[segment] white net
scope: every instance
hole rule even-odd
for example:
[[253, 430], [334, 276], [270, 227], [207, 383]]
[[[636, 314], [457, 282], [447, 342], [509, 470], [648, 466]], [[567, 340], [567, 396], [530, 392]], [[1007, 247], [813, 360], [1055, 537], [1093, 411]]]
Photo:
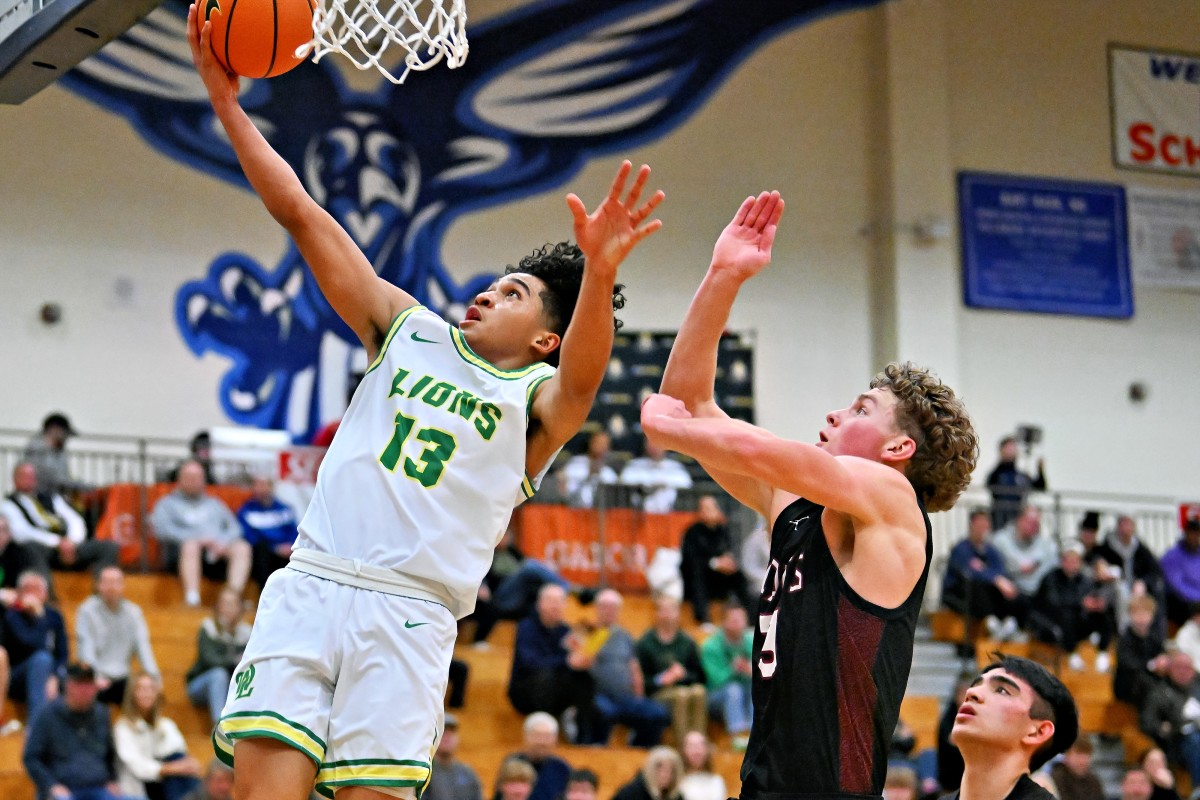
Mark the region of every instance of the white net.
[[[445, 0], [445, 8], [442, 0], [318, 0], [314, 21], [313, 57], [315, 62], [328, 53], [338, 53], [346, 57], [360, 70], [375, 68], [394, 83], [402, 83], [410, 71], [423, 71], [443, 61], [451, 69], [465, 63], [468, 52], [465, 0]], [[404, 49], [402, 68], [388, 66], [395, 61], [395, 46]]]

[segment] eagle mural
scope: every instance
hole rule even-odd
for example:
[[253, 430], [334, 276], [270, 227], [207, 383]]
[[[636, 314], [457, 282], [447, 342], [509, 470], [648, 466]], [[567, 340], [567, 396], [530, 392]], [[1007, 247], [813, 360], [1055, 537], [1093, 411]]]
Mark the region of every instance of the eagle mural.
[[[398, 87], [381, 77], [374, 91], [356, 91], [345, 82], [333, 56], [269, 80], [242, 80], [241, 103], [271, 144], [293, 166], [312, 196], [346, 228], [382, 276], [452, 320], [494, 276], [482, 273], [456, 283], [440, 256], [443, 236], [455, 218], [563, 185], [590, 159], [662, 137], [689, 117], [754, 49], [784, 30], [836, 12], [872, 5], [881, 0], [770, 0], [540, 0], [469, 27], [471, 53], [464, 67], [421, 72]], [[219, 389], [221, 405], [233, 423], [288, 430], [301, 441], [345, 408], [322, 408], [323, 386], [347, 386], [349, 360], [321, 357], [331, 336], [357, 348], [357, 340], [324, 300], [293, 243], [287, 242], [277, 263], [268, 267], [239, 252], [214, 253], [207, 275], [181, 286], [175, 301], [179, 332], [197, 357], [212, 350], [232, 361]], [[170, 0], [63, 78], [65, 87], [128, 119], [140, 135], [166, 155], [250, 190], [191, 63], [185, 37], [186, 3]]]

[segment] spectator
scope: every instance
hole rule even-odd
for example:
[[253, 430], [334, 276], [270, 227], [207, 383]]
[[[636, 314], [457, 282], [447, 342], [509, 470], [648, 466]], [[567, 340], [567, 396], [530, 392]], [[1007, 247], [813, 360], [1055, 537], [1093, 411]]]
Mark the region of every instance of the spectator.
[[568, 708], [575, 708], [577, 729], [574, 737], [581, 741], [592, 741], [595, 714], [593, 704], [594, 682], [586, 667], [586, 660], [579, 637], [574, 635], [564, 621], [566, 594], [557, 584], [545, 584], [540, 591], [535, 612], [518, 623], [508, 690], [508, 696], [515, 709], [523, 714], [544, 710], [560, 718]]
[[10, 669], [8, 655], [4, 647], [0, 646], [0, 738], [20, 731], [23, 726], [18, 718], [6, 719], [4, 715], [10, 682]]
[[8, 653], [10, 668], [9, 697], [25, 702], [28, 710], [28, 718], [31, 722], [46, 704], [58, 697], [59, 681], [65, 674], [68, 657], [68, 643], [63, 616], [48, 604], [48, 583], [41, 573], [31, 570], [25, 572], [18, 578], [17, 597], [11, 606], [5, 610], [3, 639]]
[[240, 596], [244, 589], [251, 565], [251, 547], [242, 537], [234, 515], [220, 500], [207, 495], [203, 467], [197, 461], [187, 461], [180, 467], [178, 487], [156, 504], [150, 519], [156, 535], [164, 544], [168, 569], [178, 569], [185, 596], [185, 604], [192, 608], [200, 604], [199, 591], [202, 563], [206, 572], [219, 580], [219, 562], [227, 562], [228, 583]]
[[[520, 620], [534, 611], [540, 590], [544, 585], [554, 583], [569, 593], [572, 587], [552, 566], [540, 560], [524, 557], [515, 544], [511, 526], [505, 533], [495, 550], [491, 567], [480, 588], [473, 617], [475, 624], [472, 644], [482, 650], [488, 637], [499, 619]], [[589, 590], [578, 590], [581, 602], [587, 602]]]
[[192, 437], [189, 447], [190, 457], [182, 462], [169, 472], [166, 481], [174, 483], [179, 481], [182, 468], [189, 461], [194, 461], [202, 467], [207, 485], [214, 485], [218, 483], [214, 474], [212, 458], [211, 435], [206, 431], [200, 431]]
[[1163, 555], [1160, 562], [1166, 589], [1166, 614], [1169, 621], [1182, 625], [1189, 616], [1193, 605], [1200, 603], [1200, 519], [1189, 519], [1184, 526], [1180, 540]]
[[1102, 783], [1091, 767], [1093, 752], [1093, 744], [1088, 736], [1080, 736], [1063, 755], [1062, 760], [1052, 766], [1050, 773], [1058, 792], [1059, 800], [1106, 800]]
[[[535, 712], [526, 718], [523, 725], [523, 747], [521, 751], [510, 756], [506, 761], [514, 759], [524, 762], [534, 770], [536, 777], [528, 800], [559, 800], [566, 788], [571, 769], [567, 762], [557, 755], [555, 751], [558, 743], [559, 725], [553, 716], [544, 712]], [[502, 792], [502, 782], [498, 777], [495, 798], [500, 799]]]
[[456, 758], [459, 742], [459, 720], [452, 714], [445, 714], [443, 734], [435, 750], [431, 775], [422, 795], [423, 800], [483, 800], [482, 787], [478, 776], [471, 766]]
[[764, 581], [770, 561], [770, 534], [765, 520], [759, 515], [755, 528], [744, 538], [740, 554], [740, 564], [742, 573], [746, 580], [748, 588], [761, 587]]
[[963, 642], [959, 647], [959, 657], [973, 658], [981, 622], [986, 621], [989, 635], [1002, 641], [1013, 637], [1019, 629], [1018, 619], [1027, 618], [1027, 609], [1023, 608], [1021, 592], [1005, 573], [1004, 557], [989, 541], [991, 530], [991, 517], [988, 511], [976, 508], [969, 516], [967, 536], [951, 549], [943, 582], [942, 601], [946, 607], [963, 615], [966, 619]]
[[595, 772], [589, 769], [573, 769], [568, 778], [567, 787], [563, 796], [564, 800], [597, 800], [599, 779]]
[[723, 777], [713, 771], [713, 745], [702, 731], [690, 731], [686, 735], [680, 751], [684, 769], [684, 774], [679, 784], [679, 790], [683, 800], [724, 800], [728, 797], [726, 785]]
[[212, 758], [209, 762], [204, 774], [202, 786], [187, 795], [183, 800], [233, 800], [233, 769], [216, 758]]
[[1187, 621], [1178, 629], [1174, 638], [1175, 648], [1186, 653], [1191, 657], [1194, 664], [1200, 663], [1200, 602], [1190, 606], [1191, 615]]
[[600, 592], [595, 599], [596, 627], [584, 642], [583, 650], [596, 686], [595, 702], [598, 718], [590, 744], [607, 744], [613, 722], [620, 722], [630, 729], [632, 746], [648, 748], [658, 744], [671, 717], [665, 706], [645, 696], [645, 686], [633, 637], [618, 622], [623, 600], [618, 591], [607, 589]]
[[1122, 778], [1120, 800], [1159, 800], [1155, 796], [1154, 787], [1145, 771], [1137, 767], [1127, 770]]
[[918, 784], [917, 775], [914, 769], [908, 766], [889, 765], [885, 778], [883, 790], [883, 800], [918, 800]]
[[501, 763], [497, 776], [497, 783], [496, 800], [530, 800], [535, 783], [535, 772], [533, 767], [523, 760], [518, 758], [510, 758]]
[[468, 662], [452, 657], [448, 670], [447, 693], [445, 703], [448, 708], [459, 709], [465, 705], [465, 696], [469, 680], [470, 668]]
[[1159, 747], [1154, 747], [1145, 751], [1137, 762], [1151, 784], [1150, 800], [1180, 800], [1176, 785], [1175, 773], [1170, 769], [1165, 753]]
[[666, 746], [658, 746], [650, 750], [642, 768], [636, 776], [614, 794], [613, 800], [682, 800], [679, 787], [683, 774], [683, 766], [680, 757], [676, 751]]
[[1157, 685], [1149, 692], [1140, 713], [1140, 726], [1143, 732], [1168, 754], [1172, 762], [1182, 766], [1188, 771], [1194, 786], [1200, 779], [1200, 731], [1196, 728], [1200, 719], [1200, 679], [1197, 679], [1195, 667], [1187, 654], [1176, 651], [1168, 656], [1167, 680]]
[[97, 687], [93, 670], [88, 665], [74, 664], [66, 672], [64, 696], [46, 706], [41, 713], [32, 715], [23, 753], [24, 767], [37, 788], [39, 797], [60, 800], [119, 800], [123, 797], [116, 782], [112, 731], [107, 709], [96, 702]]
[[707, 703], [703, 671], [696, 643], [679, 628], [680, 608], [678, 601], [668, 597], [660, 597], [655, 601], [655, 623], [638, 641], [636, 651], [645, 682], [645, 694], [666, 706], [672, 714], [672, 727], [676, 743], [681, 744], [689, 730], [707, 731]]
[[57, 412], [49, 415], [42, 421], [42, 433], [31, 438], [25, 449], [23, 460], [33, 465], [37, 475], [37, 484], [34, 492], [51, 495], [72, 493], [86, 489], [85, 485], [74, 480], [71, 476], [65, 449], [67, 439], [77, 434], [66, 416]]
[[641, 491], [639, 507], [650, 513], [668, 513], [674, 509], [678, 490], [691, 488], [693, 483], [691, 476], [683, 464], [669, 457], [664, 449], [644, 437], [643, 442], [643, 456], [631, 459], [620, 472], [619, 484], [639, 487]]
[[753, 635], [749, 629], [745, 610], [738, 606], [730, 606], [725, 611], [721, 628], [709, 636], [700, 647], [700, 659], [706, 679], [709, 712], [722, 719], [731, 736], [734, 749], [745, 750], [753, 715], [751, 692]]
[[31, 557], [26, 547], [13, 540], [11, 527], [6, 516], [0, 513], [0, 590], [9, 589], [15, 589], [18, 576], [27, 569], [33, 568], [35, 559]]
[[274, 497], [274, 483], [267, 477], [255, 477], [252, 483], [252, 496], [242, 506], [237, 515], [242, 531], [242, 537], [252, 548], [251, 577], [260, 588], [265, 585], [267, 578], [276, 570], [286, 566], [291, 555], [293, 545], [298, 535], [295, 510]]
[[120, 791], [127, 796], [152, 800], [179, 800], [199, 788], [200, 762], [188, 755], [186, 743], [177, 725], [161, 713], [163, 698], [158, 677], [144, 672], [137, 675], [129, 685], [112, 731], [116, 756], [116, 769]]
[[999, 462], [988, 476], [986, 484], [992, 496], [992, 517], [993, 527], [998, 530], [1007, 525], [1020, 514], [1024, 507], [1030, 491], [1045, 491], [1047, 487], [1044, 470], [1044, 459], [1039, 459], [1037, 463], [1037, 476], [1032, 476], [1020, 471], [1017, 465], [1019, 452], [1017, 440], [1011, 436], [1006, 436], [1001, 441], [999, 447]]
[[1095, 585], [1095, 592], [1103, 598], [1107, 606], [1115, 610], [1118, 630], [1124, 630], [1127, 622], [1126, 615], [1129, 597], [1129, 593], [1121, 578], [1121, 567], [1110, 560], [1110, 552], [1099, 542], [1099, 512], [1087, 511], [1081, 521], [1078, 530], [1078, 540], [1083, 549], [1083, 559], [1084, 569]]
[[[1022, 607], [1026, 607], [1036, 593], [1044, 577], [1058, 565], [1059, 559], [1056, 546], [1050, 538], [1041, 535], [1041, 513], [1035, 506], [1026, 506], [1012, 522], [993, 536], [992, 543], [1004, 558], [1006, 574], [1010, 577], [1023, 596]], [[1020, 620], [1023, 626], [1026, 621]]]
[[13, 492], [8, 495], [0, 509], [11, 530], [13, 539], [24, 547], [33, 567], [49, 576], [51, 569], [77, 571], [118, 562], [119, 545], [115, 542], [88, 539], [85, 521], [60, 493], [38, 492], [38, 470], [31, 462], [21, 462], [13, 470]]
[[95, 670], [100, 702], [120, 704], [125, 698], [131, 658], [136, 656], [142, 670], [157, 679], [160, 675], [151, 647], [148, 630], [142, 610], [134, 603], [124, 597], [125, 575], [119, 566], [104, 567], [96, 576], [96, 593], [84, 600], [78, 610], [75, 621], [77, 659], [92, 666]]
[[1045, 576], [1034, 599], [1034, 609], [1030, 617], [1030, 625], [1039, 640], [1056, 645], [1069, 655], [1068, 664], [1071, 669], [1082, 672], [1085, 663], [1077, 651], [1078, 644], [1090, 635], [1094, 635], [1098, 651], [1095, 664], [1097, 672], [1107, 672], [1111, 665], [1107, 650], [1116, 631], [1115, 609], [1107, 607], [1102, 597], [1096, 594], [1094, 584], [1082, 568], [1082, 545], [1073, 541], [1062, 550], [1060, 566]]
[[604, 496], [598, 489], [602, 485], [612, 486], [618, 484], [618, 473], [609, 465], [610, 453], [610, 437], [603, 431], [596, 431], [589, 436], [586, 453], [571, 457], [562, 467], [558, 476], [561, 491], [566, 497], [571, 506], [589, 508], [596, 506], [597, 495]]
[[1113, 695], [1118, 699], [1140, 707], [1151, 689], [1165, 673], [1168, 661], [1163, 638], [1153, 626], [1156, 610], [1156, 602], [1148, 594], [1133, 598], [1129, 603], [1128, 626], [1118, 641], [1116, 666], [1113, 683]]
[[1103, 557], [1121, 570], [1120, 577], [1129, 598], [1148, 593], [1157, 600], [1160, 606], [1160, 619], [1164, 618], [1165, 593], [1162, 570], [1158, 558], [1137, 538], [1135, 521], [1127, 515], [1118, 516], [1116, 527], [1098, 548]]
[[733, 541], [727, 526], [727, 520], [715, 497], [705, 494], [698, 501], [698, 520], [683, 533], [681, 547], [681, 571], [683, 578], [685, 600], [691, 605], [694, 618], [698, 623], [707, 624], [709, 620], [708, 602], [713, 599], [726, 599], [732, 596], [748, 613], [755, 606], [749, 594], [746, 582], [733, 555]]
[[251, 633], [251, 626], [242, 620], [243, 609], [240, 597], [233, 589], [225, 588], [218, 595], [213, 608], [213, 614], [202, 622], [197, 634], [197, 655], [195, 661], [186, 674], [186, 692], [193, 705], [207, 705], [212, 723], [216, 724], [222, 712], [233, 672], [240, 661]]

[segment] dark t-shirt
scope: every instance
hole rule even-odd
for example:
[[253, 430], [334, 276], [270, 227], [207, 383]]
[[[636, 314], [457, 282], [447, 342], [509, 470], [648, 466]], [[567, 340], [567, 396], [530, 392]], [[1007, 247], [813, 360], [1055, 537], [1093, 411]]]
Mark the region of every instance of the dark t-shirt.
[[909, 597], [895, 609], [886, 609], [864, 600], [845, 581], [829, 549], [821, 523], [823, 507], [800, 498], [780, 513], [772, 531], [771, 558], [759, 603], [759, 624], [755, 625], [753, 691], [754, 720], [742, 770], [743, 800], [776, 800], [795, 795], [881, 794], [886, 773], [889, 746], [910, 672], [915, 629], [928, 576], [932, 545], [928, 518], [921, 508], [926, 530], [925, 567]]
[[[1036, 783], [1027, 775], [1022, 775], [1012, 790], [1003, 800], [1054, 800], [1054, 795]], [[941, 800], [959, 800], [959, 792], [957, 791], [945, 797]]]

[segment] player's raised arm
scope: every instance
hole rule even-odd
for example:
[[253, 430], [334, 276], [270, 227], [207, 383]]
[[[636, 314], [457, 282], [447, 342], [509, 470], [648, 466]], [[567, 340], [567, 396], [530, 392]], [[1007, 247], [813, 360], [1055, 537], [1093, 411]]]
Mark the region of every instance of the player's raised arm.
[[213, 55], [210, 42], [211, 23], [203, 20], [194, 3], [189, 9], [188, 38], [195, 64], [209, 94], [211, 104], [228, 135], [245, 175], [271, 215], [292, 237], [331, 306], [363, 342], [370, 358], [374, 358], [391, 321], [398, 312], [416, 303], [415, 299], [397, 287], [379, 278], [370, 263], [350, 236], [307, 192], [291, 167], [270, 145], [247, 116], [238, 101], [238, 77], [224, 68]]
[[[693, 417], [679, 400], [665, 395], [652, 395], [642, 407], [642, 426], [648, 437], [661, 446], [691, 456], [715, 471], [735, 479], [749, 480], [848, 514], [862, 522], [877, 522], [886, 517], [890, 508], [912, 505], [913, 488], [902, 472], [887, 465], [889, 461], [898, 464], [910, 459], [917, 445], [908, 435], [899, 434], [881, 458], [884, 463], [851, 456], [836, 457], [816, 445], [783, 439], [755, 425], [725, 417]], [[771, 492], [753, 497], [761, 504], [752, 506], [770, 520], [779, 509], [771, 509]]]
[[633, 166], [626, 160], [618, 170], [607, 196], [592, 214], [575, 194], [567, 195], [567, 204], [573, 216], [576, 241], [585, 258], [583, 277], [573, 316], [562, 338], [559, 369], [542, 387], [534, 400], [532, 416], [540, 423], [530, 437], [527, 463], [538, 469], [575, 433], [586, 419], [608, 364], [613, 340], [613, 291], [619, 266], [637, 244], [660, 228], [661, 221], [649, 217], [666, 195], [656, 190], [644, 204], [640, 198], [651, 170], [643, 164], [626, 194], [626, 185]]
[[[718, 238], [708, 271], [695, 295], [672, 348], [661, 386], [663, 393], [682, 400], [689, 413], [696, 417], [727, 418], [714, 401], [714, 381], [719, 341], [728, 321], [730, 311], [742, 284], [769, 263], [777, 227], [784, 210], [784, 202], [778, 192], [762, 192], [756, 197], [747, 197]], [[769, 506], [771, 488], [743, 474], [726, 472], [701, 460], [702, 465], [719, 484], [749, 507], [762, 509]]]

